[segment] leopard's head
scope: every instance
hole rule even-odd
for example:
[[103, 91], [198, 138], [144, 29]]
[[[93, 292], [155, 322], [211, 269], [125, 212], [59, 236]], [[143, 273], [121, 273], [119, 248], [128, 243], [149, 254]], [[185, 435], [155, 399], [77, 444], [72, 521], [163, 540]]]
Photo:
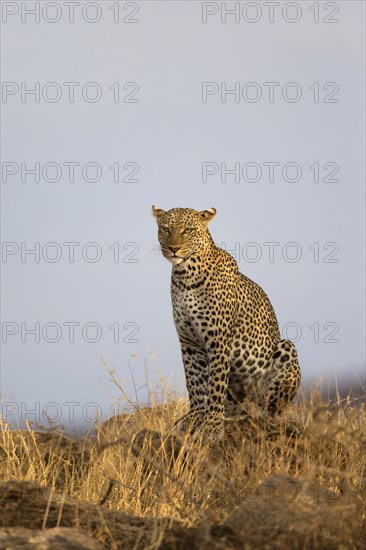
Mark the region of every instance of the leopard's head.
[[179, 265], [193, 255], [212, 245], [213, 241], [208, 230], [208, 224], [213, 219], [216, 214], [216, 208], [211, 208], [200, 212], [189, 208], [176, 208], [166, 211], [153, 206], [152, 211], [156, 219], [158, 226], [158, 235], [159, 241], [163, 255], [175, 266]]

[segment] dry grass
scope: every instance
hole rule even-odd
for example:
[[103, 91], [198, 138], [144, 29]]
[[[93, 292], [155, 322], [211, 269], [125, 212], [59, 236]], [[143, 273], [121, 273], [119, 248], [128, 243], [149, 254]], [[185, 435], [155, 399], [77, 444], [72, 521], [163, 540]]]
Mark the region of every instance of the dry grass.
[[[365, 535], [366, 452], [366, 415], [364, 405], [349, 398], [332, 403], [323, 401], [315, 389], [309, 398], [302, 398], [278, 419], [265, 420], [258, 417], [255, 407], [247, 403], [240, 420], [227, 421], [225, 438], [214, 445], [181, 437], [173, 431], [173, 425], [186, 409], [186, 403], [181, 400], [138, 410], [133, 414], [118, 416], [100, 425], [95, 436], [88, 436], [79, 441], [68, 439], [62, 433], [12, 430], [3, 422], [0, 437], [0, 481], [2, 485], [1, 495], [0, 526], [37, 528], [59, 526], [76, 527], [86, 531], [111, 548], [223, 548], [356, 548], [362, 548]], [[31, 487], [43, 495], [32, 508]]]

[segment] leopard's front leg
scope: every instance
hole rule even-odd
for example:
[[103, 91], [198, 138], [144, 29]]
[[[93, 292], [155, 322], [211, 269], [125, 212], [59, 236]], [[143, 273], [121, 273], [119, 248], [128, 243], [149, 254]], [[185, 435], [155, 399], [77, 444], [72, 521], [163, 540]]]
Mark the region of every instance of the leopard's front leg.
[[202, 425], [206, 416], [206, 410], [208, 394], [208, 364], [207, 357], [203, 350], [195, 343], [184, 336], [180, 335], [180, 342], [186, 380], [186, 384], [189, 397], [189, 412], [177, 421], [174, 425], [181, 431], [187, 431], [194, 432]]
[[201, 431], [211, 439], [214, 440], [222, 436], [224, 432], [224, 406], [227, 393], [230, 364], [230, 359], [231, 339], [229, 334], [221, 334], [220, 338], [212, 339], [209, 345], [209, 363], [208, 398], [207, 402], [205, 419]]

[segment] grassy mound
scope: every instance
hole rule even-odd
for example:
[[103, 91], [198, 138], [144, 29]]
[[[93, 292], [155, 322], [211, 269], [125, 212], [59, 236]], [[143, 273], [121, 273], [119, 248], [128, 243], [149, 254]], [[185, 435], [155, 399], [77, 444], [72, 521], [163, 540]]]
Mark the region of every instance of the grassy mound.
[[315, 390], [310, 397], [288, 408], [282, 416], [275, 419], [262, 419], [250, 403], [245, 405], [240, 416], [226, 421], [224, 438], [212, 445], [174, 433], [173, 424], [185, 411], [186, 403], [182, 400], [137, 410], [132, 414], [117, 416], [99, 425], [96, 435], [74, 440], [57, 431], [12, 430], [3, 422], [0, 435], [0, 527], [6, 530], [16, 527], [30, 529], [68, 528], [81, 530], [109, 548], [282, 548], [362, 548], [366, 536], [365, 521], [366, 457], [366, 415], [364, 405], [347, 398], [334, 403], [323, 401]]

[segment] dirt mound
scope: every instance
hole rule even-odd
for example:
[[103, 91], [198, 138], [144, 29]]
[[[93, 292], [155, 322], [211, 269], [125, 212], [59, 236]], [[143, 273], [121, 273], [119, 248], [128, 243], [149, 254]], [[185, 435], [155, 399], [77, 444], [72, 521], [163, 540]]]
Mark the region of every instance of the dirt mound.
[[157, 536], [162, 534], [168, 527], [172, 527], [173, 523], [169, 520], [156, 518], [145, 518], [131, 517], [123, 513], [108, 509], [104, 507], [72, 499], [41, 486], [34, 482], [14, 481], [0, 483], [0, 527], [24, 527], [30, 529], [36, 529], [56, 527], [66, 527], [77, 528], [91, 535], [111, 547], [116, 547], [123, 544], [124, 548], [137, 547], [142, 548], [155, 543]]
[[343, 548], [361, 549], [366, 532], [355, 519], [355, 508], [354, 504], [320, 486], [285, 475], [273, 475], [247, 493], [247, 497], [224, 521], [217, 525], [201, 524], [196, 527], [184, 527], [175, 521], [161, 518], [133, 517], [119, 511], [111, 510], [106, 507], [72, 499], [32, 482], [5, 482], [0, 485], [0, 524], [8, 547], [17, 547], [17, 537], [30, 546], [38, 544], [38, 548], [97, 548], [101, 546], [87, 546], [87, 538], [73, 536], [76, 528], [110, 548], [153, 548], [163, 550], [183, 549], [232, 550], [246, 548], [323, 548], [329, 550]]

